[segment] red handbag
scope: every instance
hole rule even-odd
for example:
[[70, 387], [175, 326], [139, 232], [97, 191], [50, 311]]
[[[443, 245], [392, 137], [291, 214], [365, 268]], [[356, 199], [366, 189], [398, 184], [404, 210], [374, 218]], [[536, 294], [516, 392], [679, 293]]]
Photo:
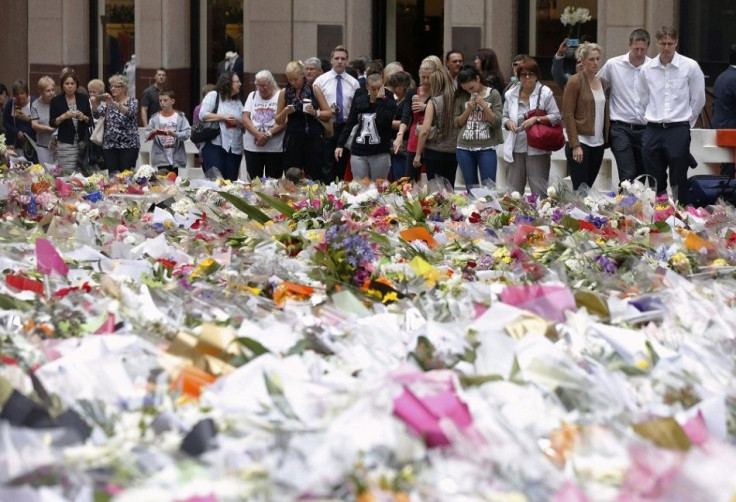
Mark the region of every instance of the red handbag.
[[[548, 125], [541, 122], [534, 124], [531, 128], [527, 130], [527, 142], [529, 146], [538, 149], [548, 151], [556, 151], [565, 146], [565, 138], [561, 121], [554, 126]], [[537, 101], [537, 108], [529, 110], [526, 114], [526, 118], [535, 117], [543, 117], [547, 115], [546, 111], [540, 107], [541, 92], [543, 85], [539, 89]]]

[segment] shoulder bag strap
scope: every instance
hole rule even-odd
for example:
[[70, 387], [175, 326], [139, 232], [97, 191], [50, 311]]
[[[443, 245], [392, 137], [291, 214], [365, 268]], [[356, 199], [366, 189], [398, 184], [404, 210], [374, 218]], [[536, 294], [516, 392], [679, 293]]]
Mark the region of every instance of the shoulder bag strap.
[[544, 84], [540, 84], [540, 87], [538, 93], [536, 108], [538, 110], [542, 110], [541, 105], [540, 107], [541, 101], [541, 93], [544, 86]]

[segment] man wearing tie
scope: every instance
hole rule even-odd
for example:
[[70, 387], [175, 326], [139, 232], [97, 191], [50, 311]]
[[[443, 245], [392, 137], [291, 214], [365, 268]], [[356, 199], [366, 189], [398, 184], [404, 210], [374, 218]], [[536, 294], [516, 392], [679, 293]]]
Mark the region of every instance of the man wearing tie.
[[338, 45], [331, 53], [332, 70], [319, 76], [314, 82], [314, 86], [319, 87], [333, 111], [334, 133], [331, 138], [324, 138], [324, 163], [322, 181], [329, 183], [335, 180], [335, 178], [343, 179], [348, 156], [344, 155], [336, 162], [334, 155], [336, 145], [349, 114], [352, 101], [355, 91], [360, 87], [357, 80], [345, 72], [348, 60], [348, 52], [344, 46]]

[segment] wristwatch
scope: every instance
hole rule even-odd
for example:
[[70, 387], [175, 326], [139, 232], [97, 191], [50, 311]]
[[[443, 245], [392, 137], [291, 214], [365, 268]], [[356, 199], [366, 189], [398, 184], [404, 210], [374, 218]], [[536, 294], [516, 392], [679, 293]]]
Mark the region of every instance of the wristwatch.
[[540, 117], [536, 117], [536, 123], [540, 123], [541, 122], [541, 118]]
[[273, 137], [272, 136], [272, 134], [270, 130], [266, 130], [264, 134], [269, 138]]

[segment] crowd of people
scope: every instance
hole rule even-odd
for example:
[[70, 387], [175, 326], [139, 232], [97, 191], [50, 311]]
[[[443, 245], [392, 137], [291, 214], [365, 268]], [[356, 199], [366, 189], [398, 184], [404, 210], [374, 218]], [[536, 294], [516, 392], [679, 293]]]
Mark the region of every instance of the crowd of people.
[[38, 98], [30, 93], [29, 85], [22, 78], [14, 81], [11, 88], [12, 97], [7, 97], [7, 89], [1, 83], [3, 116], [2, 125], [7, 144], [30, 161], [61, 167], [65, 172], [86, 171], [93, 169], [107, 169], [109, 173], [135, 169], [140, 151], [139, 118], [146, 127], [146, 139], [152, 141], [151, 155], [152, 163], [161, 170], [178, 172], [178, 168], [186, 167], [185, 142], [190, 138], [190, 125], [184, 114], [174, 109], [175, 93], [165, 89], [166, 70], [160, 69], [156, 72], [155, 83], [144, 92], [142, 105], [128, 93], [129, 82], [126, 76], [117, 74], [108, 79], [109, 93], [103, 80], [94, 79], [83, 88], [73, 68], [63, 68], [59, 78], [60, 93], [56, 91], [56, 81], [46, 74], [37, 82]]
[[[471, 65], [460, 51], [450, 49], [443, 59], [430, 55], [421, 62], [416, 81], [397, 61], [389, 64], [365, 58], [351, 60], [344, 45], [333, 48], [328, 64], [316, 57], [286, 64], [286, 85], [282, 90], [269, 69], [256, 73], [254, 92], [242, 93], [242, 59], [234, 53], [222, 63], [216, 84], [205, 86], [193, 122], [217, 122], [215, 136], [199, 144], [204, 172], [216, 169], [227, 179], [237, 180], [243, 156], [249, 177], [279, 177], [290, 168], [300, 169], [305, 178], [328, 183], [347, 176], [376, 179], [418, 178], [423, 170], [429, 179], [442, 176], [454, 186], [458, 166], [467, 188], [496, 180], [498, 149], [505, 160], [508, 189], [544, 194], [549, 181], [551, 150], [540, 147], [538, 138], [563, 125], [566, 132], [565, 154], [573, 188], [593, 185], [600, 169], [605, 149], [610, 147], [617, 163], [620, 182], [648, 174], [661, 194], [667, 189], [667, 180], [676, 196], [682, 198], [690, 165], [690, 131], [705, 104], [705, 78], [697, 62], [678, 53], [678, 33], [667, 25], [656, 32], [657, 56], [649, 59], [650, 35], [645, 29], [634, 30], [629, 37], [629, 52], [603, 61], [603, 49], [593, 42], [570, 47], [566, 38], [551, 63], [554, 80], [564, 88], [560, 109], [551, 88], [542, 83], [539, 63], [523, 53], [513, 58], [510, 78], [506, 80], [493, 49], [479, 48]], [[72, 170], [82, 162], [79, 145], [88, 141], [96, 121], [105, 120], [100, 160], [111, 172], [134, 167], [139, 152], [138, 117], [146, 129], [145, 139], [153, 141], [151, 161], [158, 168], [174, 171], [187, 165], [183, 146], [192, 131], [185, 115], [175, 109], [175, 93], [166, 90], [166, 69], [158, 69], [153, 83], [143, 94], [141, 103], [127, 94], [127, 78], [118, 74], [109, 79], [109, 94], [100, 80], [88, 82], [89, 96], [79, 92], [80, 84], [72, 69], [64, 70], [59, 81], [62, 92], [54, 96], [55, 82], [48, 75], [39, 80], [37, 100], [22, 80], [15, 81], [2, 113], [6, 136], [33, 161], [57, 162]], [[731, 68], [716, 81], [713, 127], [735, 127], [736, 113], [736, 45], [730, 55]], [[572, 51], [576, 67], [562, 65]], [[29, 148], [24, 138], [33, 138], [35, 148]]]

